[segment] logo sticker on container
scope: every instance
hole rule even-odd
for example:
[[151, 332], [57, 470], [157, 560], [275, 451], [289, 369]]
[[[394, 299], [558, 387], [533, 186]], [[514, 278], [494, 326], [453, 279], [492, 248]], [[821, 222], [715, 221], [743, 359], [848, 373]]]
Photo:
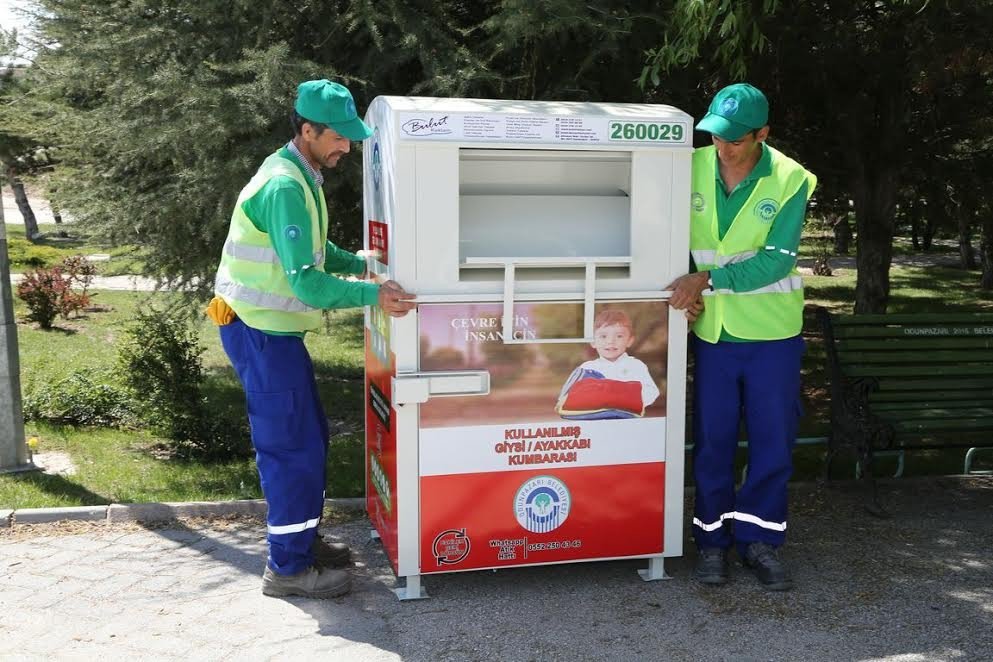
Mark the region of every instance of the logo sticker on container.
[[521, 485], [514, 498], [514, 510], [517, 521], [523, 528], [534, 533], [545, 533], [555, 530], [565, 522], [569, 514], [571, 499], [569, 491], [563, 482], [552, 476], [535, 476]]
[[449, 529], [438, 534], [434, 539], [432, 547], [436, 561], [439, 566], [457, 564], [464, 560], [469, 554], [471, 547], [470, 539], [466, 534], [466, 528], [460, 529]]

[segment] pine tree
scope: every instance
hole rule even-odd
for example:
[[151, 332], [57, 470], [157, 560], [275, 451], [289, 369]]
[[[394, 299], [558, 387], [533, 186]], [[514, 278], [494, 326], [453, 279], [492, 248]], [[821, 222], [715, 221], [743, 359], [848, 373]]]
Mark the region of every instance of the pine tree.
[[[39, 55], [32, 70], [37, 95], [21, 110], [40, 116], [36, 130], [57, 145], [62, 163], [58, 174], [56, 203], [104, 239], [146, 247], [148, 272], [182, 284], [199, 277], [202, 290], [208, 291], [236, 196], [263, 158], [290, 137], [288, 117], [298, 82], [310, 78], [330, 77], [349, 84], [361, 109], [377, 94], [464, 94], [478, 81], [492, 76], [481, 59], [465, 45], [466, 33], [481, 17], [468, 8], [476, 3], [434, 2], [279, 2], [176, 0], [116, 0], [99, 4], [81, 0], [41, 0], [37, 22], [41, 39], [53, 46]], [[361, 158], [353, 154], [328, 180], [327, 191], [332, 217], [332, 239], [354, 249], [360, 233]]]

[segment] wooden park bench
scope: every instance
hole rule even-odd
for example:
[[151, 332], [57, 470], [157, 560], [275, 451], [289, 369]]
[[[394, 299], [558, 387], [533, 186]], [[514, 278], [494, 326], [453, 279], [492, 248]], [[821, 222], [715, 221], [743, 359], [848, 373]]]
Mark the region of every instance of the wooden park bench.
[[830, 386], [831, 425], [825, 474], [829, 478], [832, 458], [846, 446], [854, 449], [870, 491], [869, 511], [885, 517], [886, 511], [880, 506], [872, 469], [873, 454], [879, 451], [950, 448], [968, 448], [966, 471], [976, 449], [993, 447], [993, 313], [903, 314], [834, 315], [822, 308], [817, 311], [826, 348]]

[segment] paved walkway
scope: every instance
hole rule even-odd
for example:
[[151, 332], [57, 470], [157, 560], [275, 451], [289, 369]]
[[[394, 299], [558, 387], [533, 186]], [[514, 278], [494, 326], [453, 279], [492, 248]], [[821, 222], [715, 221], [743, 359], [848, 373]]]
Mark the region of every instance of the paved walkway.
[[265, 598], [259, 590], [264, 557], [264, 529], [258, 521], [189, 520], [160, 527], [76, 524], [18, 526], [0, 533], [0, 655], [4, 660], [93, 659], [246, 660], [276, 659], [383, 660], [832, 660], [989, 660], [993, 647], [993, 477], [908, 479], [884, 482], [883, 497], [895, 516], [879, 521], [865, 514], [849, 484], [824, 490], [811, 485], [795, 488], [786, 556], [795, 570], [797, 589], [784, 595], [765, 592], [737, 566], [728, 587], [701, 587], [690, 579], [692, 557], [667, 562], [673, 580], [646, 584], [634, 572], [644, 563], [629, 561], [577, 564], [425, 577], [430, 600], [400, 603], [389, 590], [395, 581], [378, 543], [369, 539], [367, 522], [361, 518], [339, 523], [330, 530], [357, 550], [353, 594], [331, 601]]
[[[158, 287], [155, 279], [136, 275], [119, 275], [117, 276], [94, 276], [89, 289], [94, 290], [146, 291], [155, 291]], [[11, 283], [15, 285], [23, 279], [24, 275], [20, 273], [11, 273]]]
[[[9, 224], [23, 224], [24, 220], [13, 194], [13, 189], [8, 185], [3, 185], [2, 190], [2, 200], [4, 221]], [[33, 189], [27, 188], [28, 200], [39, 224], [44, 223], [54, 223], [54, 215], [48, 201], [41, 196], [36, 194]]]
[[[958, 253], [936, 251], [927, 253], [903, 254], [894, 255], [891, 261], [893, 266], [912, 267], [917, 267], [921, 268], [934, 266], [953, 267], [958, 267], [960, 263]], [[830, 256], [828, 262], [832, 270], [856, 270], [856, 258], [853, 254], [846, 256]], [[800, 273], [809, 275], [813, 273], [812, 268], [816, 259], [811, 257], [800, 257], [797, 261], [797, 268]]]

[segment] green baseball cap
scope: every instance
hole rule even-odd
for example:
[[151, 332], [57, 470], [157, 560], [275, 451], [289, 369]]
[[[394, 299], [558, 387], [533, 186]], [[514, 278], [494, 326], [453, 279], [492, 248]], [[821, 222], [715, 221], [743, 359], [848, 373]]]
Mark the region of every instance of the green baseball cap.
[[764, 127], [768, 122], [768, 102], [764, 94], [752, 85], [745, 83], [740, 83], [727, 86], [718, 92], [711, 103], [704, 118], [696, 125], [696, 129], [708, 132], [726, 141], [738, 140], [750, 131]]
[[326, 125], [345, 138], [355, 141], [361, 141], [370, 137], [373, 132], [358, 116], [356, 106], [351, 94], [345, 86], [325, 79], [302, 82], [298, 87], [298, 93], [294, 107], [298, 115], [308, 120]]

